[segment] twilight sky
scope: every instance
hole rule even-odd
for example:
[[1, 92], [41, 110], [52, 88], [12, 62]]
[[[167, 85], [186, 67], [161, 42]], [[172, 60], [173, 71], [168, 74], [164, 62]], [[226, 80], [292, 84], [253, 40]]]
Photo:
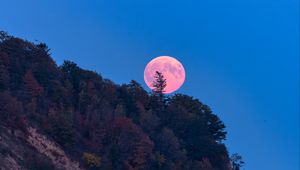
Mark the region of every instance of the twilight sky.
[[231, 154], [237, 152], [241, 154], [246, 162], [245, 170], [297, 170], [299, 165], [299, 0], [251, 0], [247, 1], [235, 0], [126, 0], [101, 0], [97, 2], [88, 0], [53, 0], [49, 1], [31, 0], [9, 0], [1, 1], [0, 20], [0, 29], [8, 32], [13, 35], [33, 41], [37, 40], [47, 43], [55, 60], [60, 65], [64, 59], [72, 60], [82, 67], [87, 69], [94, 70], [117, 83], [127, 83], [134, 78], [146, 88], [143, 79], [144, 66], [152, 59], [160, 55], [168, 55], [178, 58], [184, 66], [186, 71], [186, 82], [178, 92], [194, 96], [210, 106], [213, 110], [227, 125], [228, 137], [226, 143]]

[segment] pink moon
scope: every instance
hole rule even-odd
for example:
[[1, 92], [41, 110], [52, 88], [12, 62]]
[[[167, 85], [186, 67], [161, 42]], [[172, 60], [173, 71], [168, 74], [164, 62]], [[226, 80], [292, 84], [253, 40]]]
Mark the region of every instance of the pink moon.
[[184, 83], [186, 74], [183, 66], [178, 60], [172, 57], [168, 56], [160, 56], [156, 58], [155, 58], [149, 62], [145, 68], [144, 73], [144, 80], [147, 85], [151, 90], [153, 89], [152, 84], [153, 83], [155, 79], [154, 78], [156, 71], [161, 72], [166, 80], [167, 85], [164, 93], [167, 94], [172, 93], [179, 89], [182, 85]]

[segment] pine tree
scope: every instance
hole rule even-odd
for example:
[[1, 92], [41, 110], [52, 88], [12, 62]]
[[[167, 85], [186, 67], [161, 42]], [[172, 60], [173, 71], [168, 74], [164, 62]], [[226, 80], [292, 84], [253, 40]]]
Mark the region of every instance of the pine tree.
[[167, 84], [166, 80], [161, 72], [157, 71], [156, 72], [154, 76], [154, 80], [152, 84], [153, 89], [152, 90], [153, 93], [152, 94], [150, 97], [149, 105], [152, 111], [158, 115], [159, 117], [163, 117], [166, 104], [166, 97], [164, 94]]
[[161, 72], [157, 71], [156, 72], [155, 77], [154, 75], [155, 80], [152, 84], [153, 90], [151, 90], [155, 93], [153, 94], [159, 94], [157, 95], [162, 96], [165, 91], [165, 89], [167, 85], [167, 84], [166, 80]]

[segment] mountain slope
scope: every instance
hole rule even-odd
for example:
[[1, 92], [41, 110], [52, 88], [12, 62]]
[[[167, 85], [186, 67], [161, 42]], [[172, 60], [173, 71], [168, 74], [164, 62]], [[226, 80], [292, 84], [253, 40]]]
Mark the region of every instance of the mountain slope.
[[[48, 48], [44, 43], [36, 44], [0, 32], [0, 120], [1, 126], [0, 137], [0, 164], [5, 169], [9, 168], [14, 169], [132, 169], [181, 169], [226, 170], [231, 168], [228, 153], [226, 147], [222, 142], [226, 137], [225, 126], [221, 120], [213, 113], [209, 107], [198, 100], [186, 95], [178, 94], [171, 96], [165, 96], [163, 100], [159, 99], [156, 95], [147, 93], [136, 81], [132, 81], [128, 84], [118, 85], [109, 80], [103, 78], [97, 73], [82, 69], [72, 62], [66, 60], [62, 66], [57, 66], [50, 56]], [[31, 160], [26, 160], [28, 154], [37, 155]], [[11, 148], [12, 152], [7, 151]]]

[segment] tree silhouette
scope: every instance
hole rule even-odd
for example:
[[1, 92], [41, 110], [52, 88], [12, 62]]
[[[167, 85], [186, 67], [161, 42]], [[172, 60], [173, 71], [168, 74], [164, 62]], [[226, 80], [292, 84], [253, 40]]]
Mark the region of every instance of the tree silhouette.
[[162, 114], [163, 116], [166, 102], [164, 93], [166, 88], [167, 84], [166, 80], [161, 72], [157, 71], [156, 72], [154, 76], [154, 82], [153, 80], [152, 87], [153, 87], [152, 92], [153, 92], [150, 98], [150, 103], [149, 101], [150, 108], [159, 115]]
[[156, 70], [155, 77], [154, 75], [155, 80], [152, 84], [152, 87], [154, 87], [153, 91], [154, 93], [159, 95], [160, 97], [165, 91], [165, 87], [166, 89], [167, 84], [166, 80], [161, 72], [157, 71]]
[[240, 168], [244, 166], [245, 162], [243, 161], [242, 156], [238, 155], [240, 154], [234, 153], [236, 154], [233, 154], [230, 158], [232, 169], [233, 170], [240, 170]]

